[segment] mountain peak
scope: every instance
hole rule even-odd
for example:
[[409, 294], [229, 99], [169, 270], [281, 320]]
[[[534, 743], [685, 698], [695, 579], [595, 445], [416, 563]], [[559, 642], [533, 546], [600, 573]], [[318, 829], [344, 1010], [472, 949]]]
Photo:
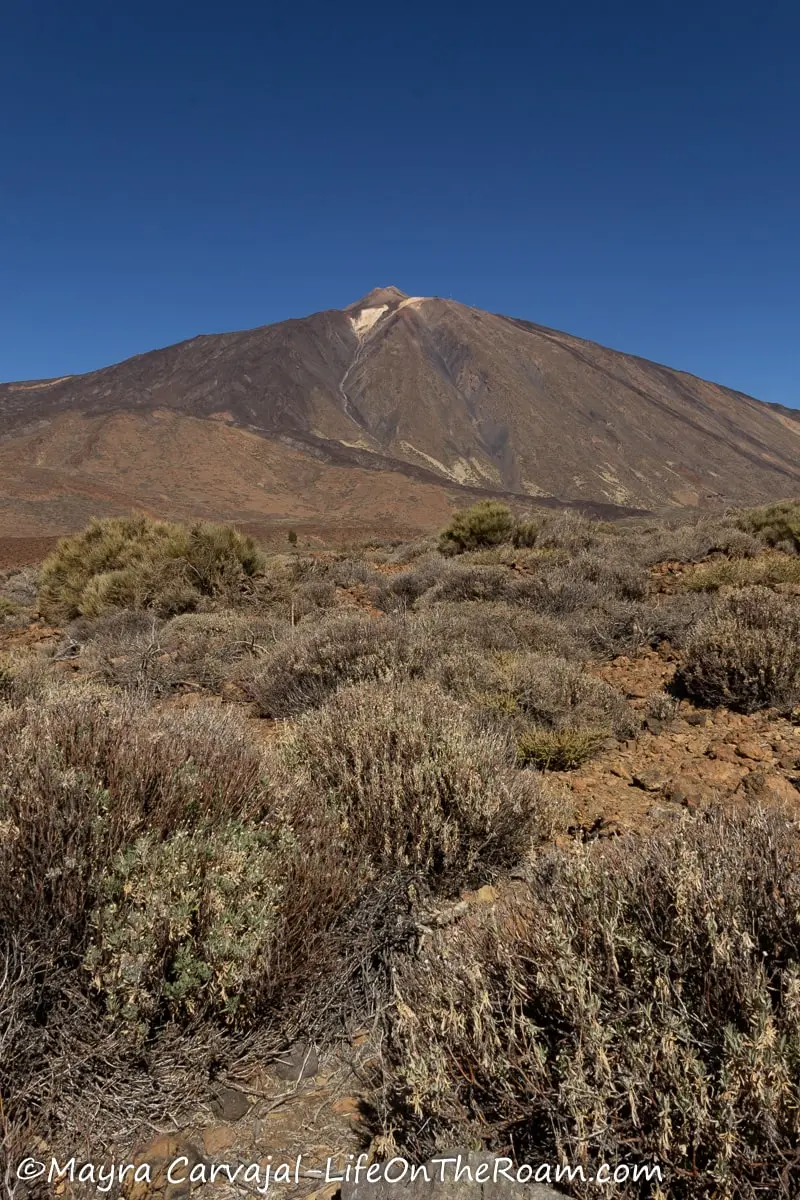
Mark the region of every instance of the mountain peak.
[[407, 299], [407, 295], [395, 286], [387, 286], [374, 288], [362, 298], [346, 307], [345, 311], [352, 311], [368, 307], [390, 306], [398, 304]]

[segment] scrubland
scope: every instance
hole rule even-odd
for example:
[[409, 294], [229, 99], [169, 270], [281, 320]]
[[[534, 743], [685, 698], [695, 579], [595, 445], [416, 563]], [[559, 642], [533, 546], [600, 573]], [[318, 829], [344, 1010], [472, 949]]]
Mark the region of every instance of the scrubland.
[[[669, 1185], [642, 1184], [641, 1197], [795, 1196], [800, 1188], [800, 890], [797, 830], [800, 756], [800, 503], [764, 509], [669, 521], [592, 522], [573, 512], [517, 515], [491, 502], [457, 515], [440, 538], [312, 551], [294, 542], [267, 556], [251, 539], [223, 527], [106, 519], [61, 544], [41, 567], [0, 574], [0, 1131], [9, 1163], [34, 1138], [56, 1148], [88, 1128], [105, 1146], [176, 1113], [233, 1063], [268, 1060], [299, 1036], [322, 1047], [366, 1026], [376, 1047], [362, 1097], [374, 1151], [420, 1157], [453, 1145], [509, 1150], [520, 1158], [659, 1161]], [[705, 720], [735, 728], [743, 778], [731, 789], [702, 784], [690, 796], [633, 778], [619, 786], [660, 792], [654, 810], [619, 830], [581, 819], [580, 771], [624, 772], [617, 760], [643, 744], [655, 766], [671, 729], [685, 746]], [[651, 665], [660, 684], [644, 694], [624, 682]], [[746, 750], [747, 721], [768, 750]]]

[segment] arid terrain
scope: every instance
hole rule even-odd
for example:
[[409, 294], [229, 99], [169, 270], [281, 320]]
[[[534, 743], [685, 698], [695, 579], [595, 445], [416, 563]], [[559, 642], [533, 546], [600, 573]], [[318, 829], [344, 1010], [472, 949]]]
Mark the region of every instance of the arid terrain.
[[[659, 1165], [663, 1182], [618, 1183], [606, 1195], [697, 1200], [798, 1195], [800, 908], [800, 504], [668, 520], [637, 517], [614, 523], [484, 501], [457, 514], [439, 537], [263, 548], [230, 528], [157, 524], [143, 517], [98, 522], [65, 543], [25, 542], [28, 560], [0, 570], [0, 963], [0, 1138], [7, 1163], [35, 1151], [157, 1164], [154, 1181], [120, 1189], [133, 1197], [188, 1195], [157, 1175], [179, 1153], [193, 1162], [304, 1162], [313, 1171], [329, 1156], [425, 1157], [456, 1145], [533, 1162], [579, 1164], [586, 1173], [551, 1194], [590, 1197], [597, 1163]], [[298, 1191], [330, 1200], [340, 1189], [307, 1174]], [[197, 1194], [235, 1196], [238, 1188], [196, 1186]], [[299, 1194], [279, 1180], [272, 1195]], [[58, 1194], [91, 1194], [67, 1182]]]
[[438, 529], [454, 507], [484, 495], [578, 504], [594, 515], [762, 502], [795, 493], [800, 485], [800, 417], [795, 410], [768, 405], [725, 387], [534, 324], [437, 298], [409, 297], [392, 287], [375, 290], [351, 306], [238, 333], [206, 335], [84, 375], [0, 385], [0, 536], [45, 536], [76, 531], [93, 515], [122, 515], [134, 510], [171, 518], [232, 520], [263, 538], [322, 525], [327, 540], [341, 540], [341, 528], [356, 524], [391, 537]]

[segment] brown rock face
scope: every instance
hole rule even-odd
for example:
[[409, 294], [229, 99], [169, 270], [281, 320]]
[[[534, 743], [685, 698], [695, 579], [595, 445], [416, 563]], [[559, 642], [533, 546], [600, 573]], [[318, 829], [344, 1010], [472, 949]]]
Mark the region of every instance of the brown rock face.
[[419, 527], [438, 523], [453, 503], [485, 494], [553, 499], [597, 506], [608, 515], [622, 508], [752, 502], [793, 494], [800, 488], [800, 417], [704, 380], [528, 322], [475, 310], [449, 300], [406, 296], [394, 288], [381, 288], [348, 307], [238, 333], [203, 336], [80, 377], [0, 385], [0, 535], [38, 536], [81, 526], [88, 516], [144, 508], [165, 514], [214, 516], [248, 522], [309, 519], [332, 513], [364, 522], [389, 520]]

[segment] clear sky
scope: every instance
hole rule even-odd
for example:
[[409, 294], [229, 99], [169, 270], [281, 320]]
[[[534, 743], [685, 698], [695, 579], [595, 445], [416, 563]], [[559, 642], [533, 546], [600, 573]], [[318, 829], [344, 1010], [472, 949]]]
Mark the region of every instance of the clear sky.
[[426, 0], [281, 3], [207, 0], [7, 0], [0, 10], [0, 379], [34, 378], [84, 371], [197, 334], [247, 327], [347, 304], [377, 285], [394, 284], [410, 294], [441, 295], [543, 323], [681, 368], [783, 404], [800, 405], [800, 11], [797, 0], [581, 1], [559, 4]]

